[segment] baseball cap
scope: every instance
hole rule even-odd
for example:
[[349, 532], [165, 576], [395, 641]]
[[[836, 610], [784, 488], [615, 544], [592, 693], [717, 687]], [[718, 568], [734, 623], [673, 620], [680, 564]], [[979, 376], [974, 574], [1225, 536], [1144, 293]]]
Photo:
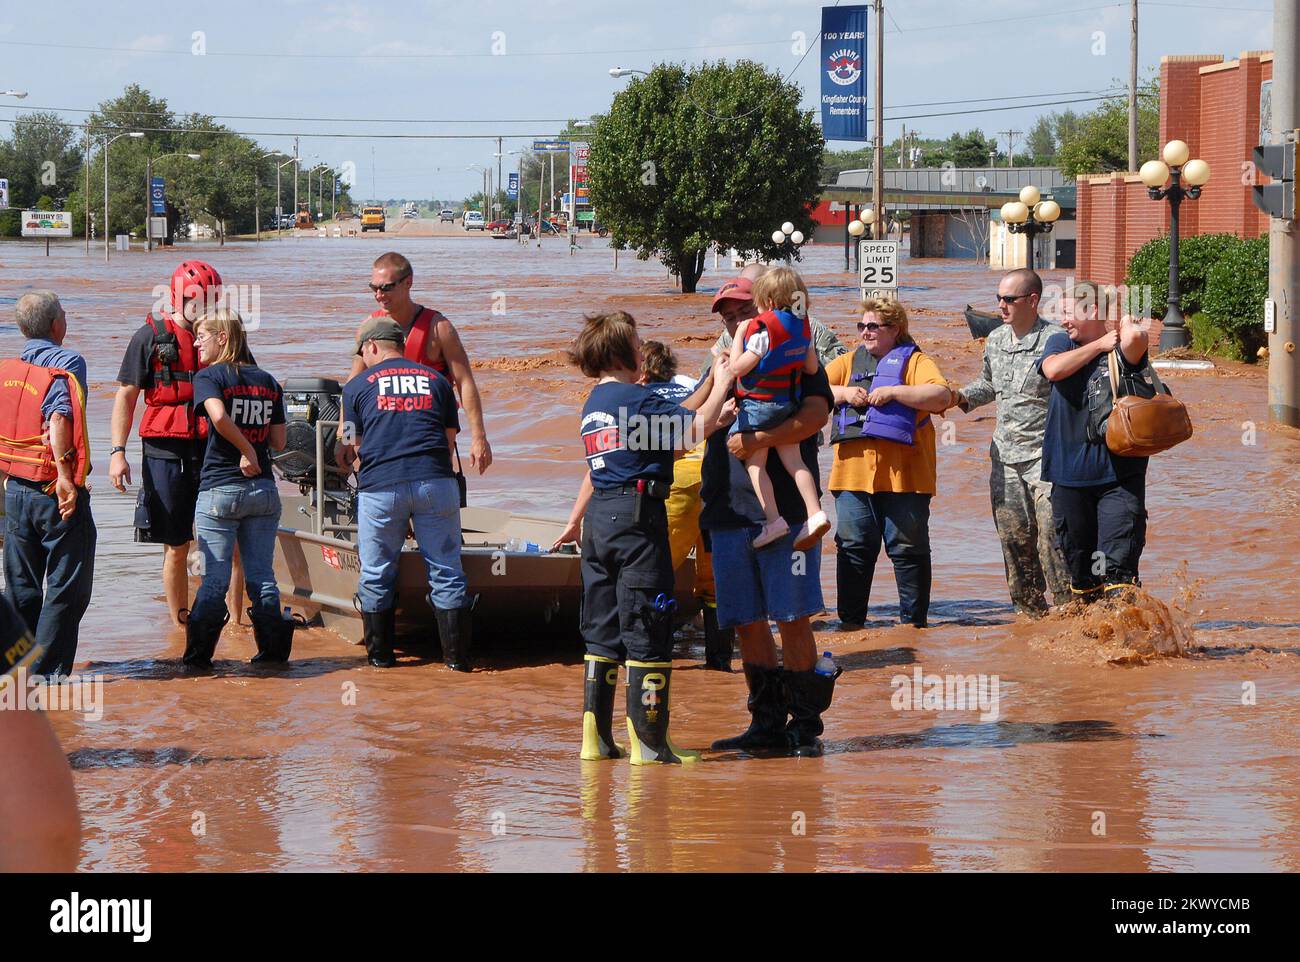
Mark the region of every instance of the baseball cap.
[[374, 340], [385, 340], [393, 342], [400, 348], [404, 346], [405, 336], [400, 326], [391, 317], [385, 316], [368, 318], [363, 324], [357, 338], [357, 354], [361, 354], [361, 348], [366, 342]]
[[752, 301], [752, 280], [742, 277], [738, 277], [724, 283], [717, 292], [712, 303], [712, 312], [718, 312], [720, 303], [725, 300], [732, 300], [744, 302]]

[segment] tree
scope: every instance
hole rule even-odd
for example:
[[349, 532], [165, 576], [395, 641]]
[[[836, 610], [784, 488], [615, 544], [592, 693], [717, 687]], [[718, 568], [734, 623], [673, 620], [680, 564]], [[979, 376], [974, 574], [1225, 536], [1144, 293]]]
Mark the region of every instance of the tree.
[[1038, 117], [1028, 132], [1026, 143], [1028, 153], [1036, 165], [1050, 165], [1056, 154], [1057, 148], [1054, 119], [1054, 115], [1046, 114]]
[[[1070, 178], [1083, 174], [1126, 171], [1128, 167], [1128, 114], [1127, 95], [1119, 95], [1108, 99], [1095, 109], [1075, 119], [1073, 132], [1059, 139], [1058, 162], [1063, 174]], [[1153, 78], [1138, 89], [1138, 158], [1155, 158], [1159, 139], [1159, 98], [1158, 79]]]
[[640, 260], [654, 255], [680, 277], [682, 293], [693, 293], [704, 268], [706, 250], [714, 243], [772, 259], [789, 253], [772, 242], [771, 233], [787, 220], [807, 234], [811, 233], [810, 207], [817, 201], [823, 139], [810, 111], [800, 110], [801, 89], [752, 61], [744, 61], [708, 63], [689, 70], [677, 65], [659, 65], [619, 93], [592, 133], [589, 172], [592, 203], [602, 223], [610, 228], [614, 242], [635, 249]]

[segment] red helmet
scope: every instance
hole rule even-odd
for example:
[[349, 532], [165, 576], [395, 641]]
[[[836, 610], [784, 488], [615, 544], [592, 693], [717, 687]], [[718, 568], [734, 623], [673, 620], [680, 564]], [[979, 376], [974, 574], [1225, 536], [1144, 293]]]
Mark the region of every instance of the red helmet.
[[211, 265], [199, 260], [191, 260], [183, 263], [177, 267], [172, 276], [172, 303], [174, 312], [179, 313], [184, 309], [185, 302], [198, 300], [207, 304], [210, 300], [215, 307], [215, 300], [219, 296], [222, 280], [219, 274]]

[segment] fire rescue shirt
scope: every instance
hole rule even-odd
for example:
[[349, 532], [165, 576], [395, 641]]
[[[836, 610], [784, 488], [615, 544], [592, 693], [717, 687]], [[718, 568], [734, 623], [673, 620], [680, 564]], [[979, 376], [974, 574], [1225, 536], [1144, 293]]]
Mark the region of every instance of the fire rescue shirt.
[[582, 409], [581, 436], [593, 487], [599, 490], [613, 489], [642, 479], [672, 482], [674, 455], [692, 427], [694, 412], [644, 386], [613, 381], [595, 385]]
[[[269, 447], [270, 426], [286, 423], [281, 386], [271, 375], [256, 366], [221, 364], [203, 369], [193, 377], [194, 401], [199, 416], [206, 418], [205, 401], [215, 397], [223, 402], [227, 415], [255, 449], [261, 469], [260, 479], [273, 479]], [[216, 431], [209, 422], [205, 452], [200, 475], [199, 492], [220, 485], [250, 481], [240, 470], [240, 451]]]
[[377, 364], [348, 381], [343, 390], [343, 417], [361, 438], [358, 490], [363, 491], [402, 482], [454, 477], [446, 430], [460, 430], [455, 396], [448, 379], [429, 366], [401, 358], [393, 358]]
[[[26, 341], [20, 357], [22, 361], [36, 366], [66, 370], [73, 374], [80, 384], [84, 397], [87, 389], [87, 369], [85, 360], [80, 354], [55, 344], [47, 339], [35, 338]], [[42, 404], [42, 416], [47, 421], [55, 413], [72, 418], [71, 397], [67, 384], [61, 379], [56, 379], [51, 385]]]

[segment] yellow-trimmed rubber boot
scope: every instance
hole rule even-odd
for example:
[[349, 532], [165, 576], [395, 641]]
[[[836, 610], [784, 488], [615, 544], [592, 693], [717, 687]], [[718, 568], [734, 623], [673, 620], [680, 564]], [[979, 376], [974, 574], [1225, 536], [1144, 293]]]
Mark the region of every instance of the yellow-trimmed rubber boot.
[[692, 763], [700, 760], [700, 753], [678, 749], [669, 738], [671, 662], [643, 662], [628, 660], [626, 664], [627, 678], [627, 720], [630, 742], [631, 763], [635, 765]]
[[612, 714], [618, 675], [618, 661], [587, 653], [584, 664], [585, 673], [584, 688], [583, 733], [581, 756], [583, 760], [617, 759], [624, 757], [625, 751], [615, 743], [612, 733]]

